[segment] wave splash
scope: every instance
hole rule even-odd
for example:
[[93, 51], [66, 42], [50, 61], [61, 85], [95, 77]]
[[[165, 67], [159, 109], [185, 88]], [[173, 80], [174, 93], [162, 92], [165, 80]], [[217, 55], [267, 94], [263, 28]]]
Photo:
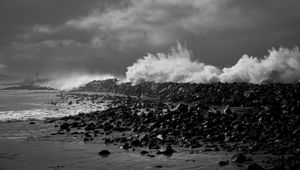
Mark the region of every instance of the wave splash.
[[135, 84], [147, 81], [153, 81], [159, 83], [166, 82], [189, 83], [210, 83], [221, 82], [226, 83], [241, 82], [257, 84], [270, 83], [292, 83], [300, 80], [300, 57], [299, 48], [297, 47], [290, 49], [282, 47], [278, 49], [274, 49], [268, 50], [269, 54], [261, 58], [250, 56], [245, 54], [240, 58], [236, 64], [231, 67], [220, 68], [212, 65], [208, 65], [197, 60], [193, 60], [191, 51], [184, 47], [178, 42], [176, 47], [172, 47], [169, 53], [148, 54], [148, 55], [138, 60], [131, 66], [127, 67], [126, 80]]
[[157, 83], [166, 82], [174, 82], [185, 83], [189, 82], [200, 83], [208, 83], [220, 81], [218, 77], [221, 72], [219, 68], [211, 65], [207, 65], [196, 60], [192, 60], [192, 56], [191, 51], [184, 47], [178, 42], [177, 47], [172, 47], [171, 52], [167, 53], [159, 53], [156, 55], [150, 53], [142, 59], [138, 59], [133, 65], [127, 68], [126, 79], [134, 84], [140, 83], [144, 81], [153, 81]]

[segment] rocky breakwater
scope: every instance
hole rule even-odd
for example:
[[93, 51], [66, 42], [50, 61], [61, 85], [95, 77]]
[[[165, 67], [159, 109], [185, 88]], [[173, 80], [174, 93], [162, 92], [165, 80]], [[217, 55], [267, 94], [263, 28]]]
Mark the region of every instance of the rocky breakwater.
[[[156, 153], [170, 155], [174, 152], [172, 146], [184, 147], [191, 149], [198, 149], [198, 151], [191, 150], [191, 155], [199, 151], [206, 152], [223, 150], [233, 152], [253, 153], [260, 151], [282, 156], [275, 161], [269, 160], [269, 169], [291, 169], [299, 167], [300, 143], [300, 119], [299, 114], [300, 98], [300, 84], [292, 84], [286, 85], [280, 84], [260, 85], [242, 84], [223, 84], [219, 83], [210, 85], [163, 83], [164, 84], [146, 83], [135, 86], [127, 84], [116, 84], [115, 79], [98, 82], [93, 82], [80, 89], [86, 91], [111, 92], [137, 96], [146, 95], [161, 100], [147, 100], [140, 97], [118, 96], [110, 96], [117, 102], [106, 110], [66, 117], [56, 120], [55, 124], [61, 128], [56, 134], [64, 134], [80, 136], [86, 142], [92, 141], [100, 136], [106, 144], [119, 144], [122, 149], [133, 149], [139, 146], [146, 149], [140, 153], [154, 158], [155, 154], [151, 154], [150, 150], [158, 150], [164, 147], [167, 149]], [[246, 113], [236, 111], [229, 106], [244, 106], [253, 107], [252, 111]], [[251, 159], [242, 159], [244, 154], [239, 154], [231, 161], [240, 163], [252, 161]], [[224, 110], [218, 109], [218, 105], [228, 105]], [[257, 167], [257, 164], [251, 164], [248, 168]], [[219, 165], [226, 166], [227, 160]]]
[[172, 102], [199, 103], [206, 105], [227, 105], [241, 107], [239, 106], [258, 107], [263, 107], [269, 105], [282, 107], [289, 112], [295, 113], [300, 111], [300, 83], [290, 84], [265, 84], [261, 85], [244, 83], [220, 83], [204, 84], [182, 83], [162, 83], [146, 82], [135, 85], [131, 85], [131, 83], [118, 83], [118, 79], [107, 79], [109, 80], [98, 81], [94, 81], [78, 89], [78, 91], [104, 92], [109, 93], [114, 93], [137, 96], [145, 96], [159, 99], [165, 102]]

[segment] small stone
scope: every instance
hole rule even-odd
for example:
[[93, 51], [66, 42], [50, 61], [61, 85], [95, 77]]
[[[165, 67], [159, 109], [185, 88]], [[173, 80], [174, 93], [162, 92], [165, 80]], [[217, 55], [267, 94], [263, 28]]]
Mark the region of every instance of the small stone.
[[247, 170], [264, 170], [264, 168], [263, 168], [259, 165], [257, 163], [254, 163], [250, 164], [247, 168]]
[[156, 156], [155, 155], [149, 154], [147, 156], [152, 158]]
[[168, 144], [166, 150], [164, 152], [165, 155], [171, 155], [175, 152], [176, 152], [172, 147], [170, 144]]
[[137, 140], [130, 141], [132, 142], [130, 143], [132, 146], [139, 147], [141, 146], [141, 141], [137, 139]]
[[94, 130], [96, 126], [94, 123], [92, 123], [88, 124], [85, 128], [85, 130], [88, 130], [86, 131], [90, 130]]
[[60, 129], [64, 130], [62, 129], [68, 129], [70, 125], [69, 123], [62, 123], [64, 124], [60, 125]]
[[142, 155], [148, 154], [149, 152], [144, 150], [140, 152]]
[[108, 150], [103, 150], [101, 151], [97, 154], [103, 157], [106, 157], [111, 154], [110, 153]]
[[160, 165], [156, 165], [156, 166], [153, 167], [155, 168], [162, 168], [164, 166]]
[[179, 111], [183, 113], [184, 113], [188, 112], [189, 106], [181, 103], [177, 105], [173, 110], [174, 111]]
[[220, 166], [224, 166], [229, 164], [229, 163], [228, 159], [227, 161], [219, 161], [218, 165]]
[[85, 142], [91, 141], [90, 140], [90, 138], [86, 137], [82, 140]]
[[154, 142], [153, 142], [149, 144], [148, 147], [150, 149], [160, 149], [160, 146], [158, 145]]
[[129, 143], [125, 143], [124, 145], [120, 147], [121, 149], [128, 150], [130, 147]]
[[233, 162], [242, 163], [246, 162], [248, 160], [246, 156], [242, 153], [238, 153], [236, 154], [235, 154], [232, 156], [232, 160]]

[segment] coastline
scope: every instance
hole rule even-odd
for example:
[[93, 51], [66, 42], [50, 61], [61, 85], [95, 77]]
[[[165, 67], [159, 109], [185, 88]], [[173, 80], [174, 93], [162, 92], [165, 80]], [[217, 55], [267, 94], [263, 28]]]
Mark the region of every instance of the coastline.
[[[268, 169], [297, 166], [299, 162], [298, 155], [293, 155], [290, 151], [297, 152], [297, 146], [286, 143], [282, 137], [278, 136], [277, 138], [283, 140], [276, 143], [267, 143], [263, 145], [252, 142], [250, 134], [245, 134], [243, 129], [253, 130], [252, 126], [262, 119], [264, 127], [269, 126], [269, 118], [273, 118], [263, 112], [259, 114], [251, 107], [230, 107], [222, 105], [206, 106], [201, 104], [165, 101], [132, 94], [132, 96], [110, 92], [95, 92], [91, 89], [87, 90], [91, 92], [68, 92], [60, 96], [61, 100], [51, 103], [55, 105], [62, 101], [69, 107], [76, 105], [96, 106], [105, 102], [106, 109], [99, 111], [94, 111], [45, 120], [37, 120], [0, 123], [1, 130], [8, 129], [8, 133], [13, 133], [15, 128], [18, 133], [21, 129], [29, 133], [20, 138], [7, 138], [0, 141], [0, 165], [5, 169], [15, 169], [10, 164], [21, 167], [26, 164], [29, 169], [117, 169], [124, 166], [128, 169], [248, 169], [252, 166], [257, 165], [261, 168]], [[43, 157], [48, 154], [51, 161], [47, 164], [39, 163], [39, 156]], [[111, 154], [105, 158], [98, 155], [101, 150], [108, 150]], [[231, 121], [236, 122], [238, 133], [226, 128], [231, 127]], [[169, 144], [175, 152], [171, 154], [165, 154]], [[24, 155], [25, 151], [31, 153], [29, 160], [19, 155]], [[257, 141], [275, 142], [265, 138], [258, 138]], [[171, 121], [177, 122], [176, 125], [184, 125], [181, 127], [172, 127]], [[225, 133], [230, 134], [234, 138], [222, 138]], [[237, 162], [236, 155], [244, 159]], [[176, 129], [180, 131], [180, 135], [174, 133]], [[220, 129], [227, 129], [227, 133], [220, 131]], [[204, 129], [194, 129], [195, 125]], [[71, 163], [73, 159], [81, 163]], [[271, 136], [277, 132], [269, 131]], [[88, 157], [81, 159], [82, 154]], [[275, 122], [283, 121], [276, 118]], [[199, 137], [193, 140], [192, 136]], [[210, 129], [216, 129], [213, 131], [206, 131]], [[271, 128], [277, 128], [271, 124]], [[160, 123], [155, 125], [155, 121]], [[2, 130], [1, 135], [5, 134]], [[149, 138], [145, 139], [146, 134]], [[154, 140], [156, 144], [152, 145]], [[30, 161], [34, 162], [28, 165]], [[193, 120], [197, 122], [189, 122]], [[14, 148], [9, 150], [6, 148]]]
[[[254, 161], [240, 164], [229, 161], [235, 152], [217, 151], [204, 151], [198, 148], [172, 147], [177, 151], [171, 156], [161, 155], [157, 155], [157, 149], [149, 149], [142, 147], [136, 147], [126, 150], [119, 148], [123, 146], [119, 143], [105, 144], [104, 138], [112, 138], [117, 136], [117, 133], [95, 137], [93, 141], [84, 142], [81, 136], [74, 137], [74, 135], [62, 134], [64, 135], [50, 135], [60, 128], [58, 127], [54, 128], [54, 124], [45, 123], [44, 121], [20, 121], [18, 122], [5, 122], [0, 123], [1, 129], [5, 123], [9, 127], [16, 127], [17, 123], [21, 127], [28, 125], [24, 130], [32, 133], [26, 133], [22, 138], [8, 138], [0, 140], [0, 168], [4, 170], [25, 169], [25, 170], [44, 169], [92, 169], [131, 169], [207, 169], [222, 169], [227, 170], [231, 169], [242, 170], [247, 168]], [[254, 159], [256, 163], [264, 165], [264, 161], [274, 157], [273, 155], [258, 154], [246, 154]], [[102, 157], [97, 154], [102, 150], [109, 150], [111, 154], [107, 157]], [[218, 163], [225, 160], [231, 162], [225, 166], [220, 166]], [[141, 154], [146, 149], [153, 157]], [[33, 122], [36, 124], [31, 124]]]

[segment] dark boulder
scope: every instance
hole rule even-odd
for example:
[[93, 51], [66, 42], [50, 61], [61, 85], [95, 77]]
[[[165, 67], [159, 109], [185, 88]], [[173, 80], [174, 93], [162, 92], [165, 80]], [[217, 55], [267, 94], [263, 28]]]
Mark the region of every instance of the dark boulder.
[[232, 161], [238, 163], [243, 163], [248, 161], [247, 157], [242, 153], [237, 153], [238, 154], [234, 154], [232, 157]]
[[70, 125], [69, 123], [64, 123], [60, 125], [60, 129], [63, 130], [69, 129]]
[[157, 154], [163, 154], [169, 156], [170, 156], [175, 152], [176, 152], [169, 143], [166, 148], [166, 150], [162, 151], [158, 151]]
[[148, 154], [149, 152], [144, 150], [140, 152], [142, 155]]
[[103, 150], [101, 151], [97, 154], [103, 157], [106, 157], [111, 154], [110, 153], [108, 150]]
[[85, 129], [86, 130], [94, 130], [96, 126], [94, 123], [91, 123], [87, 125]]
[[160, 147], [157, 143], [153, 142], [150, 142], [148, 146], [148, 149], [160, 149]]
[[184, 113], [188, 112], [189, 108], [189, 106], [181, 103], [177, 105], [173, 110], [174, 111], [178, 111], [182, 113]]
[[227, 161], [219, 161], [218, 165], [221, 166], [225, 166], [229, 164], [229, 163], [228, 159]]
[[130, 145], [131, 143], [131, 146], [138, 147], [142, 146], [142, 144], [140, 140], [136, 139], [136, 140], [131, 141]]

